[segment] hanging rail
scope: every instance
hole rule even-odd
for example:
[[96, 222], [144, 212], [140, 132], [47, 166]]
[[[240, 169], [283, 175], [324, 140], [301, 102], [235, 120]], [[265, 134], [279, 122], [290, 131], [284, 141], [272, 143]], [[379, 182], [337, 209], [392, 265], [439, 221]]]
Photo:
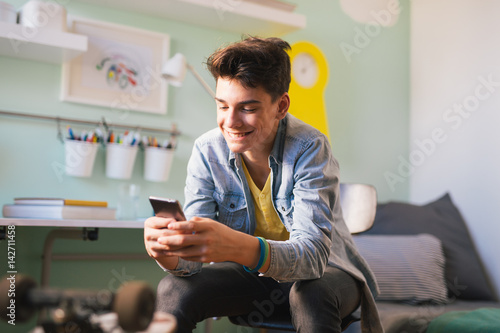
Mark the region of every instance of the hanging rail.
[[115, 124], [107, 123], [103, 117], [101, 121], [91, 121], [75, 119], [55, 116], [50, 116], [30, 114], [5, 111], [0, 110], [0, 115], [4, 115], [8, 116], [19, 117], [32, 118], [44, 120], [49, 120], [58, 122], [62, 122], [82, 124], [87, 124], [94, 125], [98, 126], [102, 124], [106, 127], [119, 128], [125, 128], [127, 129], [136, 128], [142, 131], [151, 132], [167, 133], [173, 136], [177, 136], [181, 134], [174, 123], [170, 129], [163, 129], [146, 127], [129, 125], [119, 124]]

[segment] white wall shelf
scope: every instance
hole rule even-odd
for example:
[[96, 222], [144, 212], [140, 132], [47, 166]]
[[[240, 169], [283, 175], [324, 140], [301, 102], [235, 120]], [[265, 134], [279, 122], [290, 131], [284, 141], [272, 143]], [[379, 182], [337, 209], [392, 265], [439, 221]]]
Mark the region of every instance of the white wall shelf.
[[126, 10], [169, 19], [225, 31], [255, 35], [263, 37], [272, 36], [280, 36], [306, 27], [306, 17], [300, 14], [242, 0], [145, 0], [141, 1], [133, 0], [78, 0], [78, 1], [97, 5]]
[[60, 64], [73, 58], [87, 51], [88, 44], [88, 40], [87, 36], [54, 30], [44, 29], [30, 29], [18, 24], [0, 22], [0, 55], [5, 56], [38, 61], [56, 64]]
[[[306, 17], [300, 14], [241, 0], [165, 0], [161, 1], [151, 0], [138, 1], [134, 0], [79, 0], [77, 1], [113, 8], [117, 8], [205, 27], [242, 34], [247, 34], [265, 37], [270, 36], [281, 36], [306, 27]], [[5, 56], [57, 64], [65, 62], [87, 51], [88, 43], [87, 36], [47, 29], [30, 29], [18, 24], [0, 22], [0, 56]]]

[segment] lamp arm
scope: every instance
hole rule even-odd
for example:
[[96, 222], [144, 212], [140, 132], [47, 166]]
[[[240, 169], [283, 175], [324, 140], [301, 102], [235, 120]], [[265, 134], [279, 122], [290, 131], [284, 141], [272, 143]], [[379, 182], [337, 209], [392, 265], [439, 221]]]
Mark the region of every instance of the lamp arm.
[[215, 98], [215, 94], [213, 90], [211, 88], [203, 79], [195, 70], [190, 64], [186, 64], [186, 66], [193, 74], [196, 78], [202, 85], [212, 98]]

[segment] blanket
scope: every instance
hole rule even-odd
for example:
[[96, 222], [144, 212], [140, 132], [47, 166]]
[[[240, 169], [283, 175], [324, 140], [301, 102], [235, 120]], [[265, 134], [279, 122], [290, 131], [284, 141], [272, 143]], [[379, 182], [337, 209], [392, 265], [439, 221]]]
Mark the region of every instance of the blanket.
[[490, 308], [482, 308], [472, 311], [454, 311], [443, 314], [432, 320], [427, 329], [426, 333], [466, 333], [471, 332], [494, 333], [500, 332], [500, 309]]

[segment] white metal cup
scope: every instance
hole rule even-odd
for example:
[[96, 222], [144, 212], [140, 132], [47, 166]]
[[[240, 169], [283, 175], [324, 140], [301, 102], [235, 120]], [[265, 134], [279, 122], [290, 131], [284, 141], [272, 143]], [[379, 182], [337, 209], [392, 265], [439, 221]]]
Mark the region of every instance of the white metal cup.
[[4, 22], [16, 24], [17, 22], [17, 14], [16, 10], [13, 5], [10, 4], [2, 1], [0, 1], [0, 22]]
[[168, 180], [173, 160], [174, 149], [169, 149], [158, 147], [149, 147], [145, 149], [144, 178], [149, 181], [156, 182], [163, 182]]
[[65, 7], [62, 6], [53, 1], [29, 0], [22, 8], [19, 15], [19, 23], [24, 26], [36, 29], [49, 29], [61, 31], [67, 31], [67, 13]]
[[78, 177], [90, 177], [92, 174], [95, 159], [99, 144], [95, 143], [88, 142], [75, 140], [65, 140], [65, 171], [67, 175]]
[[131, 177], [135, 161], [138, 149], [138, 146], [132, 146], [124, 144], [112, 143], [108, 143], [106, 146], [106, 175], [108, 178], [119, 179], [130, 179]]

